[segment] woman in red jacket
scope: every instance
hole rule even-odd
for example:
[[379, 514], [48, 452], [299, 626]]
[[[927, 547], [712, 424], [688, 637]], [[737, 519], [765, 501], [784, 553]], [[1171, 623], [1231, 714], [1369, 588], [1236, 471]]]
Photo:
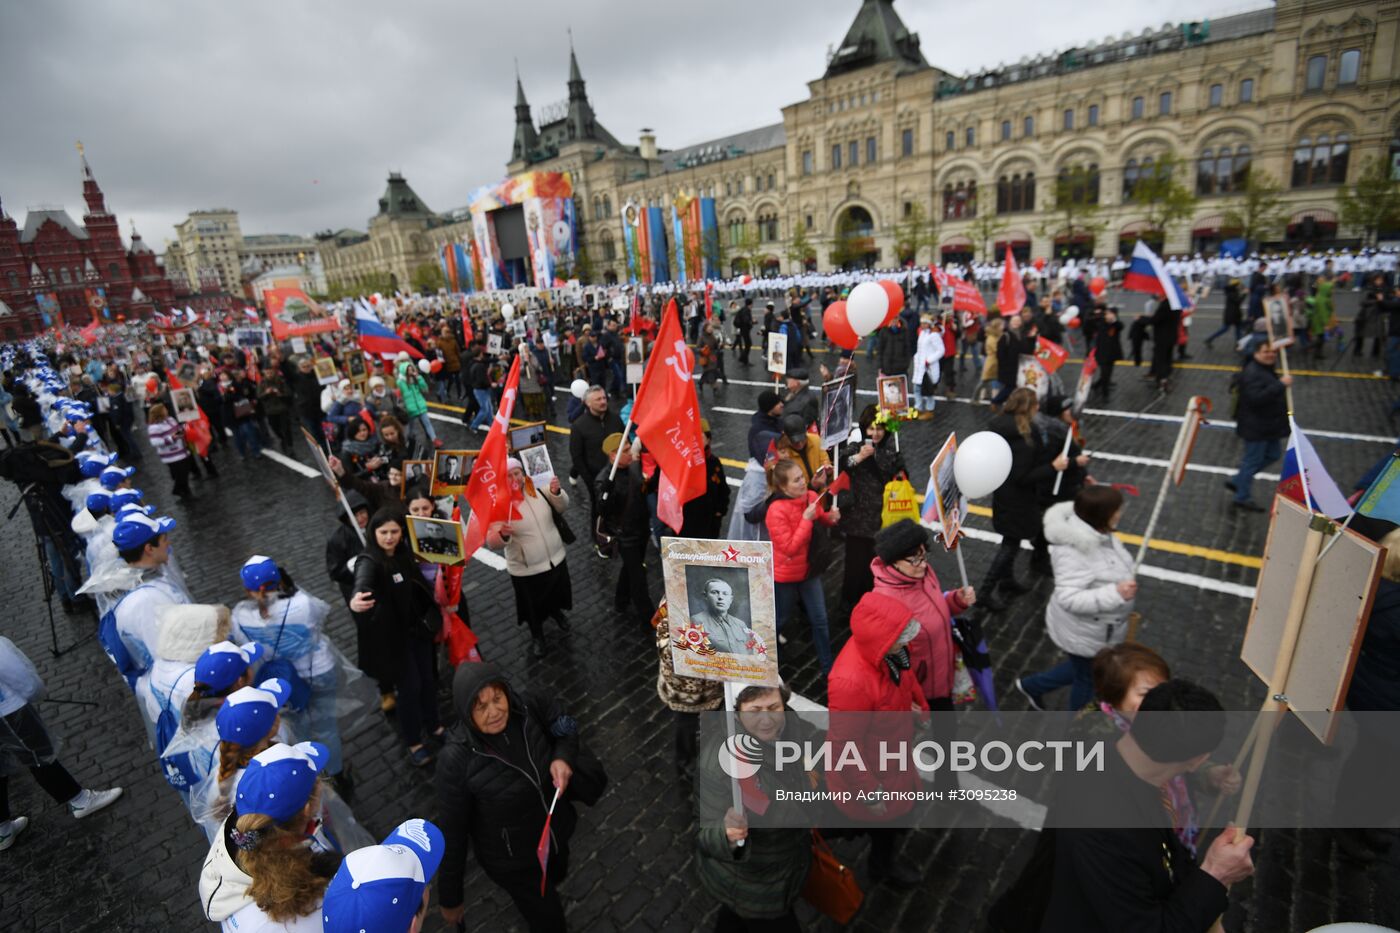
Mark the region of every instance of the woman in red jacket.
[[810, 573], [808, 558], [814, 522], [819, 521], [829, 526], [836, 524], [840, 517], [839, 509], [833, 504], [829, 512], [821, 509], [817, 494], [808, 488], [806, 475], [800, 463], [790, 459], [779, 459], [773, 465], [770, 480], [770, 491], [763, 520], [773, 546], [776, 614], [776, 625], [779, 632], [800, 600], [811, 623], [812, 636], [823, 674], [831, 670], [832, 660], [824, 595], [820, 575]]
[[952, 710], [955, 651], [951, 623], [952, 617], [975, 604], [975, 592], [970, 586], [944, 592], [926, 557], [929, 534], [924, 526], [905, 518], [881, 530], [875, 538], [876, 557], [872, 560], [871, 569], [875, 581], [873, 591], [897, 598], [920, 624], [920, 632], [909, 645], [911, 669], [931, 710]]
[[[909, 748], [915, 743], [915, 718], [929, 707], [911, 668], [910, 644], [920, 636], [921, 626], [900, 599], [874, 590], [862, 597], [850, 616], [851, 634], [828, 677], [829, 726], [827, 739], [836, 750], [852, 742], [865, 763], [881, 762], [882, 749]], [[827, 773], [827, 790], [850, 792], [850, 798], [835, 803], [848, 817], [866, 823], [889, 823], [909, 814], [914, 802], [899, 795], [920, 789], [921, 778], [915, 769], [895, 766], [882, 770], [873, 764], [867, 769], [834, 766]], [[918, 882], [919, 875], [894, 857], [905, 830], [889, 826], [868, 828], [871, 841], [868, 868], [873, 879], [905, 888]], [[872, 803], [857, 796], [863, 791], [868, 795], [889, 792], [897, 796]]]

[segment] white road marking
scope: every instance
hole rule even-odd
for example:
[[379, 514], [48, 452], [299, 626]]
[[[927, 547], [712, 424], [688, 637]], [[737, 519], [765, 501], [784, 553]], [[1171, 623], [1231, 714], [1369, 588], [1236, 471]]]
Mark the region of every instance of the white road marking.
[[279, 452], [264, 447], [262, 451], [263, 456], [274, 461], [307, 477], [314, 478], [320, 478], [321, 474], [319, 470], [305, 465]]

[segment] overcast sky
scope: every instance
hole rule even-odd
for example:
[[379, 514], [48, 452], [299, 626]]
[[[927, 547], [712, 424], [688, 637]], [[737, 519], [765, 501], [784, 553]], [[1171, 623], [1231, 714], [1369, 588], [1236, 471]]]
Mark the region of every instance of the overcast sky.
[[[644, 0], [530, 0], [526, 3], [306, 0], [172, 3], [167, 1], [0, 0], [0, 73], [5, 131], [0, 137], [0, 204], [19, 220], [28, 206], [63, 204], [77, 220], [83, 211], [75, 141], [81, 138], [96, 176], [128, 235], [130, 220], [157, 251], [190, 209], [236, 208], [245, 233], [303, 233], [348, 226], [364, 230], [390, 170], [401, 170], [422, 199], [438, 212], [464, 205], [471, 189], [502, 178], [512, 142], [515, 58], [534, 111], [565, 98], [570, 25], [590, 99], [601, 122], [624, 143], [635, 143], [639, 127], [654, 127], [662, 148], [675, 148], [781, 120], [780, 107], [806, 98], [806, 82], [822, 75], [827, 48], [841, 41], [860, 0], [710, 0], [705, 3]], [[1161, 24], [1217, 16], [1263, 6], [1262, 0], [1000, 0], [994, 4], [900, 0], [895, 8], [920, 38], [929, 63], [958, 74]]]

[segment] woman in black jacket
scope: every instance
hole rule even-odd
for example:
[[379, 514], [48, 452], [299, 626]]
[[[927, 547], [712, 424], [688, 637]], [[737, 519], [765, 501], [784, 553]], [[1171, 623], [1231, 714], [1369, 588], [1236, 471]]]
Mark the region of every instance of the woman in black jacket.
[[1019, 593], [1029, 589], [1014, 578], [1014, 562], [1024, 540], [1031, 540], [1044, 547], [1039, 491], [1042, 485], [1053, 480], [1054, 473], [1068, 467], [1068, 458], [1061, 456], [1057, 447], [1050, 443], [1034, 419], [1039, 406], [1037, 395], [1033, 389], [1022, 387], [1011, 393], [1001, 414], [989, 423], [987, 430], [1000, 434], [1008, 443], [1012, 452], [1012, 467], [1006, 480], [993, 494], [993, 527], [1003, 537], [982, 585], [978, 590], [979, 600], [996, 612], [1006, 607], [997, 590]]
[[439, 738], [443, 733], [437, 716], [433, 641], [438, 614], [432, 591], [422, 574], [407, 541], [402, 511], [382, 508], [371, 517], [367, 531], [367, 544], [355, 563], [353, 594], [349, 606], [358, 624], [372, 625], [382, 638], [388, 658], [397, 660], [395, 683], [398, 691], [397, 716], [402, 738], [408, 746], [414, 766], [428, 765], [433, 757], [424, 744], [425, 734]]
[[[566, 929], [564, 911], [556, 888], [568, 872], [568, 843], [577, 821], [568, 790], [578, 752], [577, 724], [556, 702], [516, 692], [498, 668], [488, 663], [460, 664], [453, 681], [453, 701], [460, 718], [441, 753], [436, 779], [440, 826], [444, 834], [445, 850], [438, 874], [440, 911], [449, 924], [461, 923], [465, 911], [463, 881], [468, 847], [474, 847], [481, 870], [511, 897], [532, 932], [557, 933]], [[560, 794], [550, 820], [549, 853], [543, 895], [537, 849], [557, 787]]]
[[875, 556], [874, 538], [881, 528], [883, 502], [885, 486], [899, 474], [907, 472], [893, 434], [887, 431], [875, 405], [868, 405], [860, 415], [859, 424], [864, 442], [847, 444], [842, 453], [842, 470], [850, 476], [851, 486], [849, 492], [843, 494], [839, 506], [845, 518], [841, 526], [845, 536], [845, 556], [842, 601], [844, 609], [852, 609], [862, 596], [873, 588], [874, 582], [870, 565]]

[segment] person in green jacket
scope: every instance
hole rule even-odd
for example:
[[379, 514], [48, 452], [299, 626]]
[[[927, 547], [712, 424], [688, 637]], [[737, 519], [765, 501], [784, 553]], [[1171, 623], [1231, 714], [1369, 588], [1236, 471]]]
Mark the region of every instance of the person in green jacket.
[[443, 447], [442, 442], [437, 439], [429, 417], [425, 393], [427, 385], [426, 380], [406, 351], [402, 351], [397, 355], [395, 374], [410, 428], [417, 427], [427, 439], [425, 443], [435, 448]]
[[1334, 314], [1334, 295], [1335, 281], [1330, 265], [1315, 282], [1312, 304], [1309, 310], [1309, 346], [1315, 358], [1321, 359], [1325, 334], [1331, 324]]
[[[696, 833], [696, 872], [702, 887], [720, 903], [716, 930], [748, 929], [751, 922], [768, 930], [799, 930], [793, 907], [801, 893], [810, 868], [812, 840], [811, 830], [800, 828], [750, 828], [747, 810], [740, 814], [732, 806], [732, 780], [719, 766], [719, 752], [726, 736], [717, 730], [698, 759], [696, 786], [699, 811]], [[779, 771], [773, 767], [774, 744], [779, 738], [798, 739], [801, 721], [787, 712], [788, 688], [784, 687], [751, 686], [743, 688], [736, 700], [736, 731], [758, 739], [764, 761], [745, 798], [767, 798], [762, 822], [771, 825], [800, 826], [798, 819], [783, 819], [777, 811], [804, 805], [777, 798], [777, 790], [810, 791], [806, 770], [789, 766]]]

